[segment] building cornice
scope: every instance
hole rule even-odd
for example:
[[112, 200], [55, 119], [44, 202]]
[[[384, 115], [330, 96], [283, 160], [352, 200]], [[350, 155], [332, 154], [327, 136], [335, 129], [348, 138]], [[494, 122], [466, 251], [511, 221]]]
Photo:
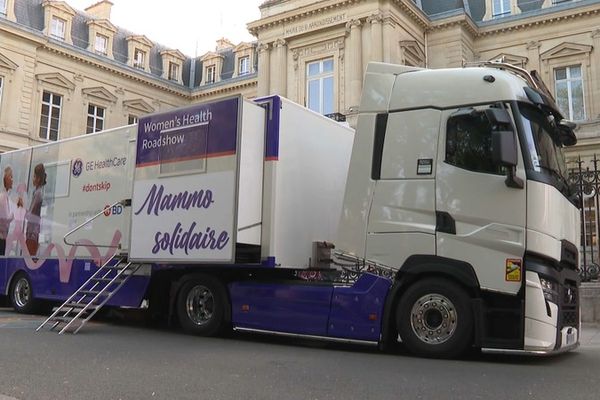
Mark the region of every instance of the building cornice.
[[[247, 28], [252, 35], [257, 36], [259, 32], [287, 23], [300, 20], [306, 17], [314, 16], [327, 11], [343, 8], [346, 8], [351, 5], [363, 2], [368, 0], [330, 0], [328, 1], [324, 1], [298, 8], [255, 21], [247, 24]], [[403, 2], [404, 0], [395, 0]]]
[[478, 36], [480, 32], [478, 27], [471, 17], [464, 13], [450, 17], [432, 22], [427, 29], [428, 32], [436, 31], [456, 27], [461, 27], [465, 29], [474, 37]]
[[237, 92], [241, 89], [248, 89], [253, 87], [257, 87], [258, 83], [258, 78], [254, 76], [254, 78], [220, 85], [210, 88], [202, 90], [195, 89], [191, 94], [191, 100], [197, 100], [212, 96], [225, 94]]
[[190, 94], [190, 90], [187, 88], [177, 88], [173, 86], [162, 84], [153, 78], [146, 77], [141, 73], [136, 71], [132, 71], [126, 66], [114, 66], [109, 63], [104, 63], [91, 57], [86, 57], [79, 53], [66, 48], [60, 47], [49, 41], [42, 46], [43, 50], [86, 64], [93, 66], [100, 69], [131, 80], [137, 82], [162, 90], [165, 92], [185, 98], [189, 98]]
[[479, 31], [478, 36], [485, 36], [512, 31], [522, 30], [541, 25], [553, 24], [568, 20], [587, 17], [600, 14], [600, 8], [597, 3], [593, 5], [585, 6], [552, 12], [549, 12], [541, 15], [533, 16], [528, 16], [507, 21], [507, 22], [490, 25], [485, 24], [479, 27]]
[[407, 0], [393, 0], [392, 2], [398, 6], [401, 10], [405, 12], [407, 16], [411, 18], [414, 21], [420, 26], [427, 29], [431, 24], [430, 20], [427, 16], [413, 1]]

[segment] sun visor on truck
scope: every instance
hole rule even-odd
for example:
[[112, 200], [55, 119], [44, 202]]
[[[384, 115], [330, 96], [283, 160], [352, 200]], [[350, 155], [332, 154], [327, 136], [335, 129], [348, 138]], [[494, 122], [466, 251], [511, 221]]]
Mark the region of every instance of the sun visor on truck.
[[530, 101], [541, 108], [546, 112], [553, 116], [558, 123], [556, 125], [558, 132], [558, 139], [563, 146], [573, 146], [578, 142], [574, 131], [576, 127], [576, 124], [565, 119], [564, 118], [553, 99], [547, 95], [530, 87], [523, 87], [524, 91]]

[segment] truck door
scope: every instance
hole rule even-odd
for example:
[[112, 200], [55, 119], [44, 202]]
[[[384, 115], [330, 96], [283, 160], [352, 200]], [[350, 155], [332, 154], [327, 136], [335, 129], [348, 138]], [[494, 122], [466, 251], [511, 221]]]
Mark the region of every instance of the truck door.
[[506, 169], [492, 161], [492, 132], [499, 129], [515, 131], [513, 122], [499, 126], [491, 122], [485, 110], [494, 107], [509, 110], [507, 105], [498, 103], [492, 105], [446, 110], [442, 113], [440, 141], [438, 148], [436, 183], [436, 250], [438, 256], [466, 262], [472, 266], [482, 288], [512, 293], [519, 292], [523, 273], [522, 264], [525, 248], [526, 200], [525, 173], [521, 151], [518, 143], [516, 177], [523, 181], [523, 188], [508, 187]]

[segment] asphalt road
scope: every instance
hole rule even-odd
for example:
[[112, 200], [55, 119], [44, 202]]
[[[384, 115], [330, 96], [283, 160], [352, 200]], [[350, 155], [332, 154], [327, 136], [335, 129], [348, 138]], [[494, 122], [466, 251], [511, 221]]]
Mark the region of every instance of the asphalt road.
[[600, 330], [596, 327], [586, 327], [583, 344], [577, 351], [551, 358], [538, 358], [476, 355], [460, 360], [436, 360], [415, 358], [401, 352], [394, 354], [381, 353], [372, 348], [251, 335], [233, 335], [227, 338], [204, 338], [188, 336], [170, 329], [151, 328], [114, 319], [90, 323], [77, 335], [59, 335], [53, 332], [34, 332], [43, 317], [18, 315], [7, 309], [0, 309], [0, 400], [53, 399], [342, 399], [538, 399], [598, 400], [600, 385]]

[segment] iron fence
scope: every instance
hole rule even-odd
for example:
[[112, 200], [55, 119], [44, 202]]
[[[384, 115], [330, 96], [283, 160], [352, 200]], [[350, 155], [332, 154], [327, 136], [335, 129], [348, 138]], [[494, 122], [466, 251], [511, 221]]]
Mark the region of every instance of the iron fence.
[[581, 279], [585, 282], [598, 279], [600, 272], [600, 242], [599, 238], [600, 228], [600, 159], [595, 153], [592, 157], [579, 157], [567, 160], [567, 165], [569, 174], [568, 178], [572, 188], [577, 194], [577, 202], [579, 203], [581, 216], [581, 245], [579, 259], [579, 263]]

